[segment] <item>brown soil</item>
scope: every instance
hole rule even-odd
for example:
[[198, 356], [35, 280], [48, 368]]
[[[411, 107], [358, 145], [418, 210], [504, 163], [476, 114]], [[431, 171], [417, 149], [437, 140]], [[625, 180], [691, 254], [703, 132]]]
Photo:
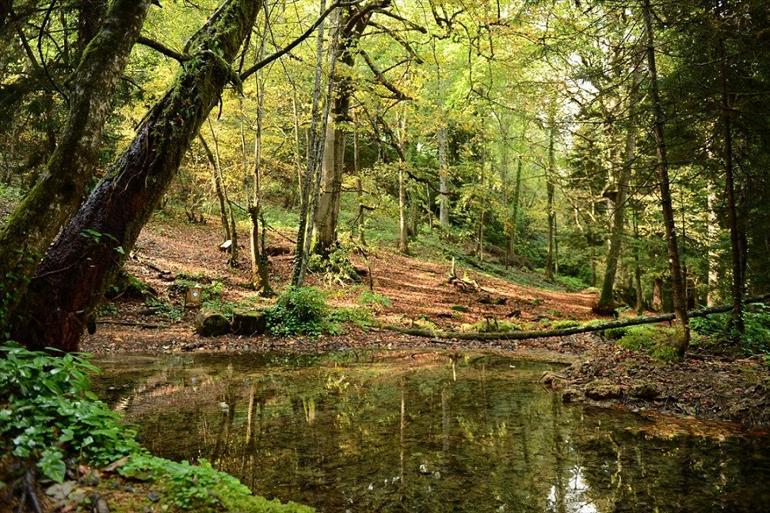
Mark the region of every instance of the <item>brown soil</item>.
[[[262, 336], [258, 337], [225, 336], [213, 338], [198, 337], [193, 329], [195, 310], [187, 310], [179, 322], [148, 314], [141, 300], [117, 299], [115, 315], [100, 317], [97, 334], [85, 336], [80, 348], [92, 352], [255, 351], [279, 350], [300, 351], [325, 351], [354, 348], [413, 349], [432, 347], [460, 350], [501, 350], [520, 356], [574, 364], [559, 375], [547, 376], [545, 381], [564, 392], [566, 401], [584, 401], [607, 405], [621, 405], [648, 414], [659, 412], [738, 422], [751, 427], [770, 424], [770, 409], [767, 392], [770, 387], [768, 369], [757, 359], [727, 359], [712, 355], [693, 353], [682, 363], [661, 364], [640, 353], [627, 351], [598, 336], [589, 334], [531, 340], [485, 342], [419, 338], [387, 330], [350, 328], [343, 335], [314, 338]], [[427, 323], [442, 329], [453, 330], [478, 321], [506, 320], [534, 327], [544, 326], [543, 320], [593, 318], [591, 310], [597, 295], [590, 293], [573, 293], [526, 287], [468, 269], [456, 273], [479, 284], [480, 290], [463, 291], [448, 282], [449, 263], [427, 262], [379, 247], [370, 257], [373, 264], [374, 291], [391, 299], [390, 307], [374, 306], [375, 317], [384, 323], [411, 326]], [[225, 285], [223, 300], [236, 301], [251, 296], [246, 247], [242, 252], [239, 269], [229, 269], [226, 255], [217, 250], [221, 240], [216, 227], [158, 222], [146, 226], [126, 267], [130, 273], [154, 287], [162, 299], [181, 304], [157, 268], [175, 274], [202, 274]], [[272, 235], [271, 245], [277, 249], [270, 260], [272, 285], [279, 290], [289, 282], [292, 260], [290, 235]], [[309, 275], [307, 283], [328, 289], [332, 304], [353, 307], [366, 285], [344, 286], [323, 284], [319, 275]], [[360, 258], [356, 266], [365, 268]]]

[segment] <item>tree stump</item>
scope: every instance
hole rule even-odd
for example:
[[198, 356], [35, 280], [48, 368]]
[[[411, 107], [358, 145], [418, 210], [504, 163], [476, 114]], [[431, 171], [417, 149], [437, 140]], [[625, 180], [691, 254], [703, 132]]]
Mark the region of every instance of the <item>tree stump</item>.
[[267, 330], [267, 317], [264, 311], [257, 310], [255, 311], [236, 311], [233, 316], [232, 329], [232, 333], [240, 335], [248, 336], [263, 335]]
[[196, 317], [195, 323], [196, 327], [196, 331], [200, 336], [209, 337], [221, 336], [231, 332], [230, 322], [225, 316], [220, 313], [207, 311], [201, 311]]

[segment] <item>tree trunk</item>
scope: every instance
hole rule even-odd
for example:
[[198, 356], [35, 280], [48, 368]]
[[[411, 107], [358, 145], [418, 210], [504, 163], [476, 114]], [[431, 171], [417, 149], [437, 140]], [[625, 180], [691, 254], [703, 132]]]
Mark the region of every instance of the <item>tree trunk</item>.
[[359, 133], [357, 127], [353, 135], [353, 162], [354, 172], [356, 176], [356, 189], [358, 204], [358, 210], [356, 226], [357, 226], [359, 244], [366, 246], [365, 227], [366, 206], [364, 202], [364, 192], [362, 174], [360, 167], [359, 156]]
[[657, 169], [661, 198], [661, 203], [666, 232], [668, 257], [672, 281], [674, 310], [679, 324], [680, 334], [673, 343], [680, 357], [684, 357], [688, 347], [690, 338], [689, 327], [686, 305], [686, 297], [678, 248], [677, 236], [670, 188], [669, 167], [664, 127], [664, 113], [659, 91], [650, 0], [643, 0], [643, 13], [647, 43], [646, 49], [650, 82], [650, 93], [654, 119], [654, 132], [657, 148]]
[[220, 169], [219, 169], [215, 158], [209, 146], [201, 134], [199, 132], [198, 138], [203, 148], [209, 162], [212, 173], [212, 178], [219, 205], [220, 219], [224, 235], [223, 243], [231, 240], [229, 220], [229, 204], [227, 200]]
[[[306, 242], [308, 238], [308, 229], [312, 187], [318, 167], [318, 143], [320, 138], [317, 129], [320, 119], [320, 99], [322, 84], [322, 77], [325, 22], [323, 21], [319, 24], [316, 45], [316, 62], [311, 113], [311, 123], [308, 133], [306, 150], [307, 154], [305, 171], [302, 179], [300, 197], [300, 209], [292, 277], [292, 285], [299, 286], [303, 283], [306, 258]], [[320, 11], [322, 14], [326, 10], [325, 0], [321, 0]]]
[[518, 231], [518, 226], [519, 208], [521, 187], [522, 167], [522, 158], [520, 154], [517, 159], [517, 164], [512, 203], [511, 225], [508, 244], [508, 249], [509, 259], [514, 257], [516, 254], [516, 246]]
[[10, 218], [0, 234], [0, 278], [2, 285], [0, 292], [0, 334], [4, 333], [3, 325], [12, 318], [38, 262], [63, 225], [77, 210], [98, 162], [103, 127], [109, 114], [111, 101], [133, 46], [139, 36], [150, 4], [150, 0], [115, 0], [97, 34], [90, 41], [77, 68], [69, 99], [70, 107], [67, 122], [42, 177]]
[[398, 166], [399, 203], [399, 241], [398, 248], [401, 253], [408, 254], [408, 233], [406, 209], [406, 197], [405, 176], [404, 168], [406, 164], [404, 161], [399, 161]]
[[447, 128], [443, 124], [438, 131], [438, 148], [439, 170], [439, 192], [440, 196], [439, 201], [439, 206], [440, 210], [439, 214], [440, 224], [443, 229], [449, 229], [449, 202], [447, 148]]
[[616, 181], [617, 189], [614, 202], [613, 218], [610, 242], [602, 288], [596, 311], [601, 314], [609, 314], [615, 310], [614, 295], [614, 286], [618, 263], [620, 257], [624, 234], [625, 212], [625, 205], [627, 197], [627, 191], [635, 156], [636, 140], [636, 119], [635, 112], [638, 99], [638, 90], [641, 79], [641, 70], [637, 65], [633, 72], [632, 82], [630, 87], [628, 109], [629, 115], [625, 146], [625, 158]]
[[33, 348], [53, 347], [68, 351], [77, 350], [79, 340], [87, 319], [133, 246], [140, 231], [155, 209], [179, 168], [182, 158], [232, 75], [228, 66], [253, 26], [261, 0], [228, 0], [188, 42], [184, 52], [193, 54], [163, 98], [152, 108], [138, 128], [136, 136], [125, 151], [115, 162], [49, 250], [30, 285], [25, 304], [29, 315], [14, 326], [13, 336]]
[[545, 280], [552, 281], [554, 277], [554, 257], [555, 221], [555, 212], [553, 203], [555, 191], [553, 176], [555, 172], [555, 158], [554, 151], [555, 133], [556, 129], [555, 124], [555, 115], [551, 113], [550, 118], [548, 156], [548, 164], [546, 174], [547, 209], [548, 223], [548, 251], [545, 266]]
[[733, 343], [739, 344], [745, 331], [743, 312], [744, 276], [742, 267], [742, 258], [741, 235], [739, 229], [735, 195], [734, 170], [732, 120], [732, 108], [728, 89], [727, 66], [727, 58], [724, 41], [721, 36], [718, 41], [718, 47], [720, 58], [721, 113], [724, 136], [724, 144], [725, 184], [727, 200], [727, 214], [731, 240], [732, 272], [733, 276], [732, 285], [733, 306], [731, 318], [731, 325], [733, 333]]
[[223, 196], [226, 207], [226, 214], [225, 223], [229, 222], [229, 234], [230, 240], [228, 265], [233, 268], [237, 268], [239, 255], [236, 216], [233, 208], [227, 194], [227, 190], [223, 183], [223, 177], [221, 165], [218, 138], [214, 130], [213, 125], [209, 118], [208, 124], [212, 140], [214, 144], [213, 155], [213, 164], [219, 177], [222, 187]]
[[[269, 282], [269, 274], [266, 268], [268, 264], [267, 251], [266, 229], [262, 205], [262, 191], [261, 187], [262, 169], [262, 127], [264, 115], [264, 88], [265, 82], [261, 70], [254, 73], [255, 81], [257, 107], [255, 123], [256, 127], [254, 143], [254, 165], [251, 175], [251, 192], [248, 203], [248, 211], [250, 223], [250, 255], [251, 283], [255, 290], [260, 290], [263, 296], [272, 296], [272, 289]], [[255, 57], [256, 62], [263, 58], [268, 31], [263, 31], [261, 43]]]
[[333, 72], [331, 78], [335, 91], [331, 116], [327, 122], [324, 156], [321, 171], [321, 181], [317, 209], [314, 216], [314, 222], [316, 237], [314, 252], [323, 256], [329, 255], [337, 241], [337, 225], [339, 214], [341, 187], [347, 133], [346, 125], [352, 121], [349, 114], [350, 102], [355, 86], [349, 72], [354, 66], [355, 48], [361, 35], [367, 26], [372, 15], [375, 11], [388, 5], [391, 0], [374, 0], [357, 9], [348, 9], [346, 15], [342, 17], [339, 30], [340, 44], [339, 61], [343, 66], [343, 70]]

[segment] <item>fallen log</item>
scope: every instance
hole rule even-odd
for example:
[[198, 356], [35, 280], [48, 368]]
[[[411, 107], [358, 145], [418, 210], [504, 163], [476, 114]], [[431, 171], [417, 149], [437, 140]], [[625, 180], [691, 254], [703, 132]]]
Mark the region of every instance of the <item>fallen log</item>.
[[[651, 316], [642, 316], [610, 321], [605, 323], [599, 323], [558, 329], [529, 331], [491, 332], [462, 332], [424, 329], [420, 328], [410, 328], [393, 325], [383, 325], [382, 328], [413, 336], [441, 339], [475, 340], [479, 341], [492, 340], [520, 340], [563, 336], [593, 332], [638, 325], [673, 321], [676, 316], [672, 313]], [[721, 305], [719, 306], [700, 309], [689, 310], [689, 317], [694, 318], [732, 311], [732, 305]], [[770, 294], [745, 299], [744, 304], [762, 303], [770, 300]]]

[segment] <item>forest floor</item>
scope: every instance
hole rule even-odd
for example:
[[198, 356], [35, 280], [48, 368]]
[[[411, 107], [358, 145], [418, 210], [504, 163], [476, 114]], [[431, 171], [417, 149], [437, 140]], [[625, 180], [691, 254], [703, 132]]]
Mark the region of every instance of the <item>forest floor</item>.
[[[256, 297], [249, 285], [249, 268], [244, 247], [238, 269], [227, 267], [227, 255], [219, 251], [220, 233], [212, 226], [155, 220], [143, 232], [126, 267], [130, 273], [153, 287], [160, 297], [174, 305], [176, 314], [165, 317], [149, 309], [141, 299], [118, 299], [100, 313], [97, 332], [84, 338], [81, 348], [88, 352], [264, 351], [279, 350], [315, 352], [349, 349], [391, 349], [498, 350], [523, 358], [541, 359], [569, 364], [562, 373], [544, 377], [543, 384], [561, 390], [565, 401], [586, 402], [605, 406], [618, 405], [648, 414], [659, 412], [734, 422], [755, 428], [770, 425], [770, 377], [767, 366], [758, 358], [733, 358], [695, 348], [683, 362], [663, 363], [637, 351], [628, 351], [594, 333], [517, 341], [478, 341], [419, 338], [386, 329], [350, 327], [338, 336], [294, 337], [228, 335], [206, 338], [197, 335], [194, 328], [195, 310], [182, 308], [180, 294], [174, 292], [173, 277], [183, 275], [222, 283], [222, 301], [237, 302]], [[375, 292], [390, 299], [387, 305], [371, 305], [379, 325], [419, 326], [451, 330], [474, 328], [499, 321], [515, 322], [529, 329], [545, 328], [560, 320], [587, 320], [595, 317], [590, 308], [596, 300], [596, 293], [546, 289], [512, 282], [468, 268], [456, 272], [479, 286], [475, 291], [464, 291], [448, 282], [449, 262], [428, 261], [406, 256], [385, 248], [378, 248], [369, 255]], [[278, 292], [289, 283], [293, 244], [287, 234], [272, 235], [271, 280]], [[330, 303], [339, 307], [360, 306], [358, 299], [368, 284], [343, 285], [324, 283], [319, 275], [310, 275], [306, 282], [328, 290]], [[364, 264], [358, 257], [355, 262], [360, 269]]]

